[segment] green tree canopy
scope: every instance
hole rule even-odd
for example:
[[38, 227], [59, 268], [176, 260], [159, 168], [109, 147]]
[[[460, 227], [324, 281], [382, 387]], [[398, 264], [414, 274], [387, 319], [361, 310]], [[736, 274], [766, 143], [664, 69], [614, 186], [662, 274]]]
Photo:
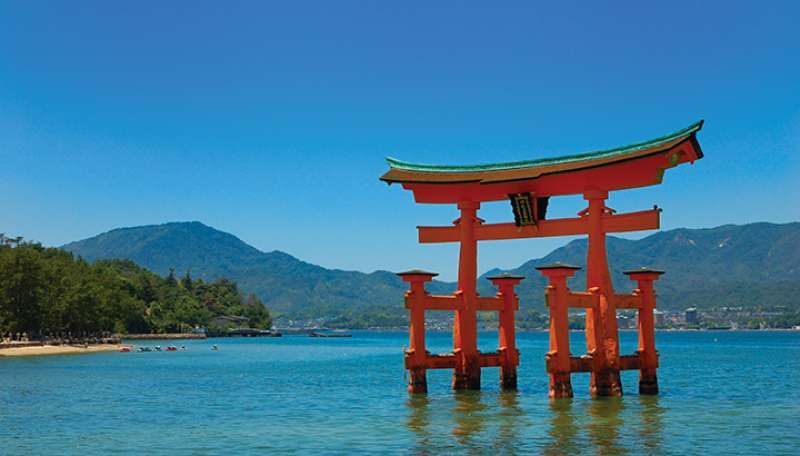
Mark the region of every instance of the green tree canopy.
[[104, 332], [139, 333], [187, 332], [197, 326], [207, 326], [216, 316], [233, 315], [247, 317], [250, 328], [269, 329], [272, 324], [269, 312], [255, 295], [250, 295], [245, 299], [234, 282], [224, 279], [210, 283], [192, 279], [188, 273], [178, 281], [172, 272], [166, 279], [138, 266], [129, 260], [105, 260], [91, 264], [62, 250], [31, 243], [19, 243], [15, 246], [0, 245], [0, 332], [27, 333], [34, 336], [51, 333], [67, 333], [78, 334]]

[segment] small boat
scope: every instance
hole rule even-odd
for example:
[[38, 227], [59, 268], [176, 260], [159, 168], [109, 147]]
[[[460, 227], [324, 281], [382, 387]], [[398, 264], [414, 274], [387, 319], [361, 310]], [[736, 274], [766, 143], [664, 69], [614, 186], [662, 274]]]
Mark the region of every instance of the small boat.
[[162, 351], [162, 349], [160, 345], [157, 345], [154, 347], [155, 351]]
[[137, 351], [140, 352], [150, 352], [153, 350], [149, 347], [138, 347]]
[[323, 332], [311, 331], [308, 333], [309, 337], [335, 338], [347, 338], [352, 337], [352, 334], [336, 332], [332, 333], [328, 332]]
[[131, 351], [130, 347], [124, 346], [122, 347], [121, 347], [119, 351], [122, 352], [129, 352]]
[[166, 351], [177, 351], [177, 347], [171, 345], [167, 347], [166, 346]]
[[212, 345], [211, 349], [212, 351], [216, 351], [218, 350], [218, 346], [215, 344], [216, 345]]

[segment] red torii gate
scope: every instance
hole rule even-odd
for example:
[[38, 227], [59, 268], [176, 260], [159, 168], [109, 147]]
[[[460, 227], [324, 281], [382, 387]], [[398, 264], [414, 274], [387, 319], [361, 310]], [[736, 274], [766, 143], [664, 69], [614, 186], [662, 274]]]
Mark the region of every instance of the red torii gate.
[[[430, 296], [423, 286], [437, 274], [417, 269], [398, 274], [411, 285], [406, 295], [406, 306], [410, 312], [410, 346], [405, 355], [405, 363], [410, 372], [409, 392], [427, 392], [426, 369], [454, 368], [453, 389], [480, 389], [481, 367], [497, 366], [501, 367], [501, 386], [506, 389], [516, 388], [519, 357], [515, 342], [514, 315], [519, 303], [513, 289], [524, 277], [500, 276], [488, 278], [499, 288], [496, 297], [480, 297], [477, 292], [477, 241], [586, 234], [588, 238], [587, 292], [570, 292], [565, 282], [579, 267], [560, 264], [537, 267], [549, 280], [546, 296], [550, 314], [550, 349], [546, 356], [551, 397], [572, 397], [570, 373], [590, 371], [592, 396], [621, 396], [620, 369], [640, 369], [640, 394], [656, 394], [658, 390], [656, 371], [658, 359], [654, 343], [653, 313], [655, 298], [652, 282], [664, 272], [645, 268], [626, 272], [639, 286], [632, 294], [615, 294], [609, 272], [605, 242], [607, 233], [659, 229], [660, 208], [618, 215], [604, 203], [610, 191], [660, 184], [665, 170], [687, 162], [692, 163], [703, 155], [695, 134], [703, 127], [700, 121], [680, 131], [648, 141], [610, 150], [547, 159], [475, 166], [448, 166], [411, 164], [388, 158], [390, 169], [380, 179], [388, 183], [401, 183], [404, 189], [411, 190], [417, 203], [456, 204], [461, 216], [449, 227], [418, 227], [420, 243], [460, 242], [458, 290], [450, 296]], [[453, 353], [433, 356], [425, 350], [424, 314], [426, 310], [454, 310]], [[618, 308], [639, 309], [639, 348], [636, 355], [620, 356], [616, 312]], [[493, 353], [480, 353], [477, 348], [477, 311], [499, 311], [499, 349]], [[569, 353], [568, 311], [569, 307], [586, 309], [587, 356], [573, 357]], [[589, 204], [576, 218], [545, 219], [550, 196], [582, 194]], [[487, 224], [476, 216], [482, 202], [510, 200], [515, 216], [515, 223]]]

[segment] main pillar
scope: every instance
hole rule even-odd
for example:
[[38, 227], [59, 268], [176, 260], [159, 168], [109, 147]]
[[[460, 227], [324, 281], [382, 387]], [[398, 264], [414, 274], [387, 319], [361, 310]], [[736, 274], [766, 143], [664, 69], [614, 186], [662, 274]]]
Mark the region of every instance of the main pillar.
[[498, 337], [498, 352], [500, 356], [500, 387], [505, 390], [517, 390], [517, 367], [519, 363], [519, 353], [516, 347], [515, 324], [515, 312], [519, 307], [519, 300], [513, 288], [525, 277], [506, 274], [487, 278], [499, 289], [498, 298], [502, 299], [503, 304], [499, 314]]
[[639, 395], [656, 395], [659, 391], [657, 379], [658, 355], [655, 347], [654, 312], [656, 301], [653, 282], [661, 277], [664, 271], [646, 268], [642, 268], [625, 272], [631, 279], [637, 281], [638, 287], [635, 293], [640, 295], [642, 299], [642, 304], [639, 310], [638, 319], [638, 351], [640, 366]]
[[480, 389], [481, 383], [481, 374], [480, 361], [477, 346], [477, 293], [476, 289], [477, 271], [477, 242], [475, 236], [475, 226], [479, 221], [476, 214], [481, 203], [469, 201], [462, 201], [457, 204], [461, 214], [457, 222], [460, 242], [458, 282], [458, 294], [461, 301], [459, 306], [455, 313], [453, 335], [454, 354], [458, 357], [458, 363], [454, 372], [452, 386], [454, 390], [471, 389]]
[[613, 299], [614, 291], [608, 268], [606, 248], [606, 231], [603, 220], [609, 210], [604, 204], [608, 196], [608, 191], [597, 190], [584, 193], [584, 197], [588, 202], [588, 244], [587, 267], [587, 290], [597, 287], [600, 292], [599, 309], [587, 309], [586, 320], [587, 351], [592, 358], [592, 369], [590, 381], [590, 392], [592, 396], [622, 396], [622, 387], [620, 377], [620, 363], [618, 333], [615, 305]]

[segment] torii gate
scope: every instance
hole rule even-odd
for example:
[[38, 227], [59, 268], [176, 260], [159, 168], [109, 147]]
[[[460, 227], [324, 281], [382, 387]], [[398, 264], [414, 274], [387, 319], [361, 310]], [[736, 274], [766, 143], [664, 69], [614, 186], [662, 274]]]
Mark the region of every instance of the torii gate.
[[[405, 354], [405, 363], [410, 372], [409, 392], [427, 392], [426, 369], [454, 368], [453, 389], [480, 389], [481, 367], [501, 366], [501, 386], [506, 389], [516, 388], [519, 357], [515, 342], [514, 315], [519, 303], [513, 289], [524, 277], [502, 276], [488, 278], [498, 287], [497, 297], [480, 297], [477, 292], [477, 241], [587, 234], [588, 238], [587, 292], [570, 292], [565, 281], [578, 267], [560, 264], [537, 267], [549, 280], [546, 296], [550, 314], [550, 349], [546, 357], [551, 397], [572, 397], [571, 372], [591, 372], [590, 388], [592, 396], [617, 396], [622, 394], [620, 369], [640, 369], [640, 394], [658, 394], [656, 371], [658, 358], [654, 343], [653, 313], [655, 298], [652, 283], [664, 272], [645, 268], [626, 272], [639, 286], [632, 294], [615, 294], [609, 272], [605, 243], [607, 233], [659, 229], [660, 208], [618, 215], [604, 203], [610, 191], [660, 184], [665, 170], [687, 162], [692, 163], [703, 155], [695, 134], [702, 128], [703, 120], [684, 129], [656, 139], [615, 149], [554, 158], [476, 166], [449, 166], [413, 164], [387, 158], [390, 168], [380, 179], [390, 184], [401, 183], [404, 189], [411, 190], [417, 203], [456, 204], [461, 216], [450, 226], [418, 228], [420, 243], [460, 242], [458, 290], [451, 296], [432, 296], [425, 291], [424, 284], [433, 279], [436, 273], [414, 270], [398, 274], [411, 286], [406, 295], [406, 306], [410, 312], [410, 345]], [[425, 350], [424, 310], [450, 310], [454, 312], [453, 354], [432, 355]], [[639, 348], [636, 355], [620, 356], [616, 312], [617, 308], [634, 308], [639, 310]], [[494, 353], [480, 353], [477, 348], [477, 311], [499, 311], [499, 350]], [[586, 309], [587, 356], [571, 357], [569, 352], [568, 311], [569, 307]], [[589, 204], [576, 218], [545, 219], [550, 196], [582, 194]], [[515, 223], [487, 224], [476, 216], [482, 202], [511, 200]]]

